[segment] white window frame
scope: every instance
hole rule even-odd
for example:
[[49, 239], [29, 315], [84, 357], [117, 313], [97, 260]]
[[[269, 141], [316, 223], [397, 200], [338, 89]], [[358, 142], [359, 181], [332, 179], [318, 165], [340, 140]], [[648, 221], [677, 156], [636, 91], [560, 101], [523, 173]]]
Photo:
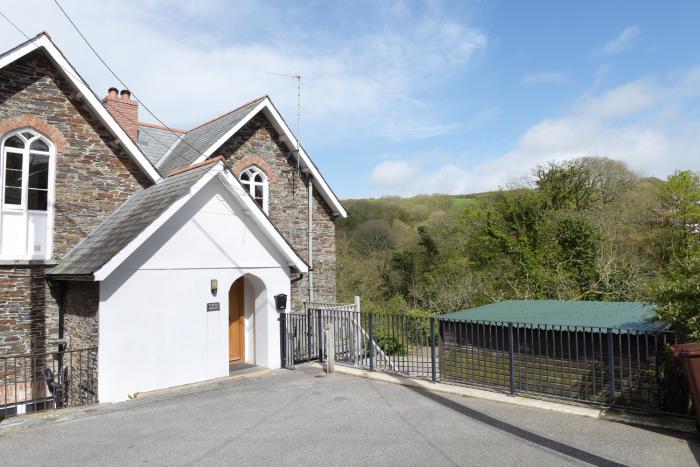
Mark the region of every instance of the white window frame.
[[[0, 260], [43, 260], [50, 259], [53, 254], [54, 191], [55, 185], [55, 166], [56, 152], [54, 143], [47, 137], [31, 127], [24, 127], [4, 134], [0, 143], [0, 169], [3, 173], [0, 177]], [[49, 156], [49, 167], [47, 191], [47, 210], [28, 210], [29, 172], [30, 153]], [[5, 212], [24, 213], [24, 219], [25, 250], [23, 255], [10, 255], [2, 253], [2, 230], [4, 226], [3, 219]], [[5, 203], [6, 156], [8, 152], [22, 153], [22, 182], [21, 203], [17, 205]], [[39, 214], [46, 213], [46, 247], [43, 254], [33, 254], [28, 245], [28, 226], [30, 213]], [[6, 148], [5, 142], [14, 136], [18, 136], [25, 144], [24, 149]], [[45, 151], [30, 150], [31, 144], [40, 138], [50, 149]], [[26, 138], [22, 133], [32, 133], [32, 138]]]
[[[246, 189], [253, 200], [255, 200], [255, 186], [262, 186], [263, 194], [263, 203], [262, 210], [268, 215], [269, 199], [269, 179], [266, 173], [261, 168], [256, 165], [252, 165], [241, 171], [239, 178], [239, 180], [244, 189]], [[260, 175], [262, 178], [262, 182], [253, 181], [256, 175]], [[242, 180], [243, 174], [248, 174], [249, 181]]]

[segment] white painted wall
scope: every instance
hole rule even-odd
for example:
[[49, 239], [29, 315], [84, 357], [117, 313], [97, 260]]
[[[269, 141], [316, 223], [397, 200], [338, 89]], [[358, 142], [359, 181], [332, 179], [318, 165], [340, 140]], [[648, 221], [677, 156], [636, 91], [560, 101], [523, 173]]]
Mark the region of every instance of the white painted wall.
[[[126, 400], [129, 394], [222, 377], [228, 375], [228, 290], [237, 278], [245, 275], [246, 333], [245, 361], [271, 368], [280, 368], [278, 313], [275, 309], [274, 296], [281, 293], [290, 295], [290, 278], [285, 260], [251, 223], [219, 180], [215, 178], [184, 206], [100, 285], [99, 332], [99, 401], [104, 402]], [[220, 311], [206, 312], [207, 302], [220, 302]], [[210, 290], [210, 279], [218, 279], [218, 294], [214, 297]]]

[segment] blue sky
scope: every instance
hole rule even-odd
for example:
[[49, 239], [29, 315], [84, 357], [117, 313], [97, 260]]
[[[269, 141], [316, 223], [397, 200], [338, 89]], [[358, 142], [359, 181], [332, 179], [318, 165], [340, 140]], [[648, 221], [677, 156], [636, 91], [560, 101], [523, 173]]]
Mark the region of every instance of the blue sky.
[[[700, 2], [587, 1], [385, 2], [338, 1], [274, 2], [209, 0], [176, 2], [158, 0], [81, 2], [65, 0], [61, 3], [123, 80], [162, 119], [172, 126], [187, 129], [261, 94], [269, 94], [290, 123], [295, 123], [296, 95], [295, 83], [265, 72], [302, 74], [302, 142], [341, 198], [428, 193], [470, 193], [495, 189], [530, 174], [536, 164], [584, 155], [599, 155], [623, 160], [644, 175], [664, 177], [679, 167], [700, 170], [700, 27]], [[69, 26], [52, 2], [30, 0], [0, 7], [29, 35], [45, 29], [99, 95], [116, 83]], [[7, 50], [22, 38], [4, 23], [0, 30], [0, 47]], [[154, 120], [142, 111], [143, 120]]]

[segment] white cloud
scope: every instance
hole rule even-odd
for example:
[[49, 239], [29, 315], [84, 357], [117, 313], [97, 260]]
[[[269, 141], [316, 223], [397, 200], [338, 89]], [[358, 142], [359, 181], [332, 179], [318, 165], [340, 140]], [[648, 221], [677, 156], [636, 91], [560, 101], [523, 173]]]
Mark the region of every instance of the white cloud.
[[381, 131], [388, 140], [396, 142], [429, 138], [444, 135], [462, 127], [463, 125], [459, 123], [449, 123], [439, 124], [412, 118], [403, 120], [391, 119], [383, 124]]
[[[488, 41], [484, 32], [452, 21], [446, 13], [435, 7], [425, 14], [410, 14], [410, 5], [397, 1], [390, 5], [399, 17], [354, 29], [353, 37], [342, 37], [328, 25], [310, 28], [299, 8], [277, 8], [254, 1], [203, 0], [173, 3], [165, 0], [80, 2], [76, 0], [65, 0], [62, 4], [101, 54], [140, 98], [160, 117], [173, 126], [188, 128], [262, 94], [270, 94], [285, 115], [296, 114], [296, 87], [293, 81], [267, 75], [266, 71], [302, 75], [302, 125], [320, 139], [333, 137], [338, 132], [328, 131], [329, 122], [375, 132], [387, 119], [418, 114], [432, 116], [430, 105], [418, 99], [421, 91], [469, 65]], [[5, 5], [3, 11], [31, 35], [45, 28], [99, 96], [116, 82], [89, 51], [51, 1], [29, 0]], [[10, 27], [0, 29], [0, 49], [9, 49], [23, 39]], [[426, 134], [443, 131], [440, 123], [428, 120]]]
[[518, 139], [513, 148], [497, 157], [474, 165], [460, 164], [430, 164], [429, 159], [419, 154], [403, 159], [393, 158], [391, 165], [379, 166], [374, 170], [390, 172], [393, 167], [400, 167], [404, 173], [420, 174], [420, 177], [396, 178], [388, 185], [383, 177], [375, 176], [370, 179], [378, 194], [398, 194], [406, 196], [424, 193], [443, 193], [456, 194], [489, 191], [505, 186], [511, 181], [529, 175], [534, 167], [549, 161], [569, 159], [586, 155], [596, 155], [624, 161], [644, 175], [664, 177], [678, 169], [700, 170], [700, 119], [695, 111], [700, 91], [699, 67], [674, 74], [663, 80], [647, 78], [626, 83], [596, 95], [586, 95], [577, 100], [568, 113], [560, 117], [544, 119], [528, 128]]
[[639, 35], [641, 31], [640, 27], [635, 25], [625, 27], [615, 38], [610, 40], [598, 48], [594, 49], [593, 54], [599, 56], [612, 55], [620, 53], [627, 49]]
[[435, 123], [429, 118], [420, 118], [413, 117], [405, 118], [401, 116], [395, 117], [384, 122], [379, 130], [387, 140], [394, 142], [400, 142], [430, 138], [447, 134], [460, 129], [470, 130], [474, 130], [484, 126], [498, 116], [501, 112], [501, 108], [497, 106], [492, 106], [480, 110], [469, 116], [464, 121], [458, 122]]
[[416, 182], [416, 179], [419, 175], [421, 169], [419, 165], [413, 162], [398, 160], [385, 160], [375, 167], [370, 175], [370, 182], [375, 185], [381, 187], [388, 193], [397, 194], [403, 194], [407, 187]]
[[655, 106], [661, 97], [664, 91], [648, 80], [638, 80], [632, 82], [626, 83], [610, 90], [599, 96], [593, 97], [587, 96], [580, 100], [579, 107], [580, 112], [594, 118], [601, 118], [622, 117], [628, 115], [637, 113], [645, 109]]
[[522, 83], [527, 84], [547, 84], [560, 83], [566, 80], [566, 77], [563, 73], [551, 71], [543, 71], [539, 72], [525, 74], [522, 78]]

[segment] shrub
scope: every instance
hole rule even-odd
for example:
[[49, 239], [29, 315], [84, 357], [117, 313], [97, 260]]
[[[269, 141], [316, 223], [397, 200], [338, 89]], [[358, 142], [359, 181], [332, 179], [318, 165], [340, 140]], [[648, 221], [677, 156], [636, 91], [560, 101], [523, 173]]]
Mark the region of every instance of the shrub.
[[376, 337], [375, 341], [380, 348], [388, 355], [392, 356], [399, 355], [407, 355], [407, 349], [406, 345], [402, 343], [399, 339], [393, 336], [383, 334]]

